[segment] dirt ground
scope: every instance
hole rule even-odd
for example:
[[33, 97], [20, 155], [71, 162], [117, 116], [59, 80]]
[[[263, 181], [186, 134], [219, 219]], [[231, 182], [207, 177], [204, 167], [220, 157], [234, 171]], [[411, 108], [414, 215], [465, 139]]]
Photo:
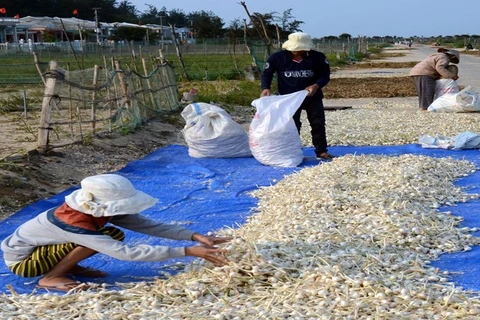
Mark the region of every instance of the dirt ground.
[[[51, 155], [40, 155], [32, 151], [26, 157], [0, 162], [0, 221], [28, 205], [42, 199], [48, 198], [78, 184], [86, 176], [116, 171], [122, 168], [131, 161], [140, 159], [159, 148], [173, 144], [187, 145], [180, 133], [184, 125], [184, 121], [179, 114], [155, 119], [139, 129], [135, 133], [127, 135], [113, 134], [106, 134], [96, 137], [87, 145], [74, 145], [55, 149]], [[325, 91], [326, 99], [354, 98], [409, 97], [415, 94], [413, 86], [408, 78], [399, 81], [394, 79], [362, 79], [333, 79]], [[10, 144], [19, 144], [20, 139], [24, 144], [28, 139], [28, 133], [12, 126], [8, 119], [3, 116], [0, 125], [0, 133], [4, 134], [1, 148], [6, 148]], [[251, 120], [253, 107], [247, 106], [237, 106], [231, 113], [233, 119], [239, 123], [248, 124]], [[395, 83], [397, 87], [392, 90], [392, 86], [387, 83]], [[30, 142], [34, 146], [35, 140]]]
[[139, 159], [159, 148], [174, 144], [186, 144], [180, 134], [183, 124], [177, 119], [170, 119], [160, 118], [152, 121], [147, 125], [139, 129], [135, 133], [128, 135], [111, 134], [99, 136], [93, 139], [89, 145], [76, 145], [55, 149], [51, 155], [40, 155], [33, 152], [24, 159], [0, 163], [0, 221], [27, 205], [42, 199], [48, 198], [78, 184], [85, 177], [91, 175], [110, 172], [119, 170], [132, 160]]

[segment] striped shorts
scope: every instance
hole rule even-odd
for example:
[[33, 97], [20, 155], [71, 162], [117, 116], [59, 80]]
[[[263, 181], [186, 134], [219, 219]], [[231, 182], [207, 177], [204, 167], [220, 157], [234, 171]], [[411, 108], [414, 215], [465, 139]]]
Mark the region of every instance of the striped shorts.
[[[36, 277], [45, 274], [52, 268], [78, 245], [74, 243], [65, 243], [61, 244], [40, 246], [34, 249], [31, 255], [22, 261], [9, 267], [14, 274], [24, 277]], [[109, 226], [100, 228], [96, 230], [110, 236], [114, 239], [119, 241], [123, 241], [125, 237], [124, 232], [117, 228]]]

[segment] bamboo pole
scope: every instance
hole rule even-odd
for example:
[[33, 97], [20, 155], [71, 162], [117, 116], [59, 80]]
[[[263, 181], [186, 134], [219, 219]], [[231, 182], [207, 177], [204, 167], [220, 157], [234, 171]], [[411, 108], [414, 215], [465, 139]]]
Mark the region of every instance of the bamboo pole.
[[44, 85], [46, 85], [46, 81], [44, 76], [41, 70], [40, 65], [40, 64], [37, 52], [33, 52], [34, 60], [35, 65], [38, 72], [41, 78]]
[[92, 128], [93, 132], [95, 132], [96, 124], [96, 111], [97, 99], [97, 95], [98, 87], [97, 89], [98, 83], [99, 72], [100, 68], [99, 65], [95, 65], [94, 68], [93, 82], [93, 86], [95, 87], [92, 94], [92, 106], [91, 110]]
[[[69, 82], [68, 85], [68, 89], [69, 101], [68, 106], [69, 104], [69, 111], [70, 123], [69, 125], [71, 136], [74, 137], [73, 121], [74, 121], [73, 105], [72, 94], [72, 87]], [[71, 64], [67, 63], [67, 76], [69, 73], [70, 69], [70, 65]], [[78, 113], [78, 108], [77, 111]]]
[[186, 71], [186, 67], [183, 60], [178, 44], [175, 34], [175, 29], [174, 25], [170, 24], [171, 30], [172, 30], [172, 34], [173, 42], [174, 42], [177, 54], [182, 70], [183, 76], [185, 80], [190, 80], [188, 75]]
[[119, 60], [115, 60], [115, 68], [117, 73], [118, 73], [121, 86], [123, 94], [124, 100], [125, 105], [128, 110], [131, 106], [131, 102], [128, 90], [128, 83], [127, 83], [124, 70], [122, 68], [121, 63]]
[[160, 48], [159, 51], [159, 56], [161, 65], [162, 64], [166, 61], [163, 51], [164, 50]]
[[50, 61], [49, 66], [50, 73], [48, 74], [45, 85], [44, 98], [43, 96], [42, 109], [40, 119], [38, 135], [37, 146], [41, 153], [47, 152], [49, 141], [49, 132], [52, 128], [50, 126], [50, 122], [51, 118], [52, 108], [50, 103], [53, 97], [55, 92], [55, 87], [57, 78], [57, 74], [56, 76], [58, 66], [56, 61]]
[[[144, 92], [143, 81], [141, 77], [137, 77], [137, 85], [140, 89], [140, 92], [142, 92], [142, 97], [143, 103], [145, 106], [147, 102], [147, 98], [145, 96]], [[132, 58], [133, 70], [135, 70], [136, 74], [140, 74], [139, 70], [138, 72], [137, 60], [136, 56], [133, 56]], [[145, 107], [139, 110], [142, 114], [142, 118], [147, 116]], [[135, 98], [138, 103], [141, 99], [138, 97], [138, 93], [136, 93], [134, 98]], [[140, 56], [143, 61], [143, 54], [140, 47]], [[133, 92], [138, 92], [138, 88], [134, 88]], [[132, 79], [131, 84], [134, 85], [135, 81], [134, 83], [133, 78]]]
[[152, 88], [150, 80], [148, 77], [149, 76], [147, 68], [146, 59], [144, 58], [142, 58], [142, 64], [144, 72], [145, 77], [147, 77], [147, 79], [146, 80], [150, 95], [150, 98], [152, 106], [153, 107], [157, 108], [154, 96], [152, 90]]
[[[112, 84], [115, 85], [115, 83], [113, 79], [112, 80], [108, 87], [107, 88], [107, 100], [109, 101], [108, 104], [109, 117], [111, 120], [112, 114], [112, 104], [110, 100], [112, 95], [111, 90], [111, 86]], [[103, 58], [105, 74], [105, 78], [108, 80], [106, 81], [110, 80], [106, 57], [104, 54]], [[110, 119], [108, 129], [110, 133], [111, 131], [111, 126], [112, 128], [111, 121]], [[115, 95], [115, 89], [114, 91], [114, 97]]]
[[[117, 82], [115, 79], [117, 74], [116, 72], [113, 80], [112, 80], [114, 84], [114, 95], [116, 99], [115, 98], [116, 104], [116, 109], [119, 109], [121, 106], [120, 102], [119, 104], [119, 99], [117, 99], [118, 90], [117, 87]], [[113, 71], [117, 70], [116, 69], [115, 60], [116, 59], [112, 57], [111, 60], [111, 66]]]

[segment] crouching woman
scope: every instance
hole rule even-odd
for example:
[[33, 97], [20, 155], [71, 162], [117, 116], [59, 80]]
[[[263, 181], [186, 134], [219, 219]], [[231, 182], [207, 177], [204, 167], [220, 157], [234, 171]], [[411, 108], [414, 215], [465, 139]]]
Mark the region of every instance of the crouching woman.
[[[86, 288], [87, 286], [72, 280], [69, 275], [81, 275], [87, 277], [105, 277], [107, 273], [79, 265], [81, 261], [99, 252], [120, 260], [141, 261], [158, 261], [187, 256], [199, 257], [218, 265], [229, 263], [226, 257], [227, 251], [216, 247], [216, 245], [229, 241], [229, 238], [202, 235], [181, 226], [165, 224], [150, 219], [139, 213], [153, 206], [158, 200], [136, 189], [129, 180], [117, 174], [106, 174], [88, 177], [81, 181], [81, 188], [66, 196], [63, 205], [45, 211], [18, 227], [13, 234], [2, 241], [1, 246], [6, 264], [14, 274], [24, 277], [34, 277], [43, 276], [38, 283], [39, 288], [69, 292], [73, 289]], [[124, 243], [124, 233], [116, 226], [152, 236], [177, 240], [190, 240], [199, 242], [203, 245], [185, 247], [171, 247]]]

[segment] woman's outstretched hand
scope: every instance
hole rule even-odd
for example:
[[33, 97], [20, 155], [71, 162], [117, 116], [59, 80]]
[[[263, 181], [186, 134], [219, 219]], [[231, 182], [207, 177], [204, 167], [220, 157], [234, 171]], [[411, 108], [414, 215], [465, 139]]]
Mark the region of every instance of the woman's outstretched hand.
[[200, 246], [185, 247], [185, 256], [193, 256], [202, 258], [208, 261], [213, 263], [214, 265], [221, 266], [228, 264], [228, 260], [225, 256], [228, 254], [228, 250], [224, 249], [220, 249], [215, 247], [209, 246], [200, 245]]
[[210, 236], [206, 236], [201, 234], [195, 233], [192, 237], [192, 241], [197, 241], [207, 246], [213, 246], [224, 243], [228, 242], [233, 238], [229, 237], [222, 237]]

